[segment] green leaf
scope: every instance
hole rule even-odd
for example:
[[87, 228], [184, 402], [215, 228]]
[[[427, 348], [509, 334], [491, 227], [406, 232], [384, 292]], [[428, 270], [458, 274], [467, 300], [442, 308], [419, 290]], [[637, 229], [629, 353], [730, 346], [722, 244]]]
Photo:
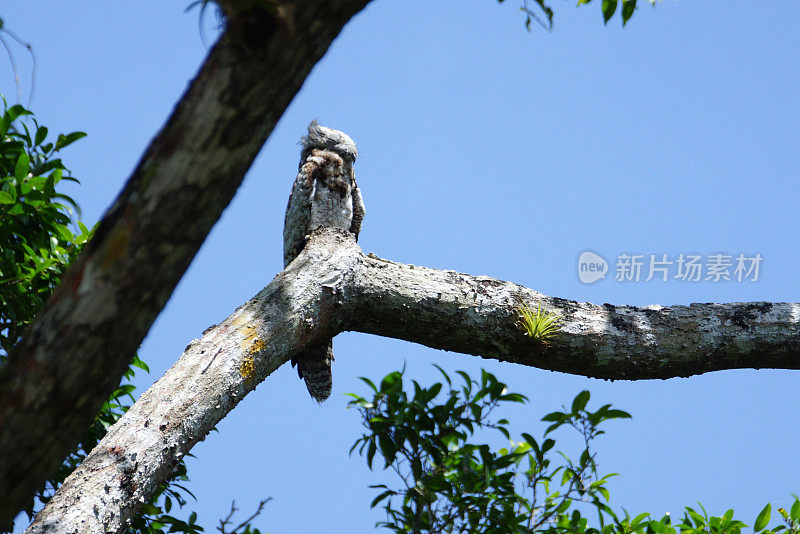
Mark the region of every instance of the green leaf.
[[646, 512], [642, 513], [641, 513], [634, 518], [631, 522], [631, 526], [632, 528], [636, 528], [645, 518], [649, 517], [650, 514]]
[[16, 201], [14, 197], [11, 196], [8, 192], [4, 191], [0, 191], [0, 204], [15, 204]]
[[137, 388], [131, 384], [125, 384], [119, 386], [114, 392], [111, 397], [111, 399], [116, 399], [125, 395], [130, 395]]
[[[149, 373], [149, 368], [147, 364], [138, 357], [138, 355], [135, 355], [131, 364], [131, 366], [137, 367]], [[81, 229], [84, 234], [88, 232], [85, 226], [81, 224]]]
[[402, 376], [400, 372], [395, 371], [385, 376], [381, 382], [380, 391], [386, 393], [393, 391], [395, 387], [402, 388]]
[[758, 532], [764, 529], [767, 525], [769, 521], [771, 514], [771, 505], [772, 504], [768, 503], [757, 516], [756, 520], [753, 528], [754, 532]]
[[160, 515], [162, 512], [162, 510], [150, 503], [144, 503], [140, 509], [140, 513], [148, 515]]
[[374, 383], [369, 379], [365, 377], [359, 377], [359, 379], [365, 383], [377, 394], [378, 390]]
[[440, 372], [450, 388], [452, 385], [452, 383], [450, 378], [446, 372], [439, 366], [436, 364], [431, 364]]
[[14, 175], [18, 183], [22, 183], [25, 178], [28, 174], [30, 166], [30, 160], [26, 152], [21, 153], [16, 162]]
[[435, 383], [432, 387], [427, 390], [427, 397], [428, 401], [429, 401], [435, 398], [440, 392], [443, 386], [441, 383]]
[[568, 415], [562, 412], [551, 412], [543, 417], [541, 420], [544, 422], [562, 422], [568, 419], [569, 417]]
[[467, 388], [468, 388], [470, 392], [472, 388], [472, 382], [471, 378], [468, 374], [463, 371], [460, 370], [455, 372], [460, 375], [464, 381]]
[[498, 397], [498, 400], [502, 401], [522, 403], [527, 403], [527, 397], [521, 394], [517, 393], [510, 393], [508, 394], [502, 395]]
[[377, 452], [377, 447], [374, 441], [370, 441], [367, 454], [367, 460], [368, 466], [371, 470], [372, 469], [372, 465], [375, 453]]
[[32, 115], [32, 112], [26, 110], [22, 105], [17, 104], [7, 109], [6, 112], [6, 117], [8, 117], [8, 123], [9, 125], [15, 121], [19, 116], [28, 115]]
[[538, 444], [536, 440], [528, 433], [523, 432], [521, 435], [526, 442], [534, 447], [534, 449], [538, 450]]
[[395, 494], [395, 492], [391, 490], [386, 490], [378, 495], [371, 503], [370, 508], [373, 508], [383, 500], [390, 496]]
[[723, 514], [722, 519], [725, 521], [731, 521], [733, 517], [734, 513], [734, 509], [729, 509]]
[[57, 139], [55, 149], [59, 150], [80, 139], [88, 135], [84, 132], [77, 131], [66, 135], [60, 134]]
[[42, 126], [37, 129], [34, 142], [37, 146], [42, 144], [46, 137], [48, 132], [48, 130], [46, 127]]
[[573, 415], [577, 415], [579, 412], [585, 408], [590, 398], [590, 392], [587, 390], [583, 390], [574, 398], [571, 409]]
[[64, 225], [57, 224], [52, 227], [52, 229], [58, 236], [62, 241], [67, 243], [73, 241], [73, 235], [71, 231]]
[[617, 8], [618, 0], [603, 0], [602, 5], [602, 10], [604, 21], [604, 23], [607, 23], [615, 13]]
[[701, 527], [705, 526], [706, 522], [705, 518], [699, 514], [691, 508], [687, 507], [686, 510], [688, 514], [694, 522], [696, 527]]
[[622, 8], [622, 15], [623, 27], [632, 16], [636, 8], [636, 4], [637, 0], [624, 0]]
[[790, 513], [790, 517], [795, 521], [796, 521], [800, 520], [800, 499], [796, 499], [792, 506], [791, 505]]

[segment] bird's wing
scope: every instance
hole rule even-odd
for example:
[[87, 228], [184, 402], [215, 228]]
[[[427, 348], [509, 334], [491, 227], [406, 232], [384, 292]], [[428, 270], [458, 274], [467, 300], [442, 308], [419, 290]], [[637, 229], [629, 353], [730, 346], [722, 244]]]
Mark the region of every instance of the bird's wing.
[[357, 241], [361, 229], [362, 221], [365, 215], [365, 207], [361, 193], [361, 192], [353, 178], [352, 203], [352, 219], [349, 231], [355, 235]]
[[307, 162], [301, 167], [293, 186], [286, 210], [283, 235], [284, 249], [284, 268], [304, 249], [309, 228], [311, 213], [311, 200], [313, 196], [314, 181], [311, 175], [316, 165], [312, 162]]

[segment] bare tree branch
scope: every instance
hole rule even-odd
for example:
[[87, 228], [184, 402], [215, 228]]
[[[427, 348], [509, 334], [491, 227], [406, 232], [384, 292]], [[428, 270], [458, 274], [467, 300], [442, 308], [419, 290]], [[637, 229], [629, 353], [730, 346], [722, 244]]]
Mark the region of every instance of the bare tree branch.
[[[370, 255], [364, 258], [356, 276], [357, 312], [350, 316], [346, 329], [412, 341], [434, 348], [469, 354], [546, 369], [593, 377], [620, 380], [684, 377], [722, 369], [755, 368], [800, 369], [800, 304], [766, 302], [633, 307], [583, 303], [547, 296], [521, 286], [491, 278], [394, 263]], [[517, 307], [521, 300], [536, 308], [540, 301], [544, 309], [560, 315], [564, 321], [556, 338], [545, 345], [533, 342], [516, 327]]]
[[239, 509], [236, 507], [234, 500], [231, 504], [231, 508], [229, 513], [224, 519], [220, 519], [217, 529], [221, 534], [235, 534], [241, 531], [257, 517], [262, 513], [264, 506], [273, 499], [270, 497], [260, 500], [254, 513], [241, 522], [235, 527], [228, 531], [228, 527], [232, 525], [232, 518]]
[[167, 123], [148, 148], [119, 197], [105, 215], [93, 240], [28, 330], [9, 362], [0, 371], [0, 527], [8, 524], [30, 499], [85, 431], [96, 412], [117, 384], [136, 350], [218, 217], [228, 204], [260, 148], [309, 73], [348, 20], [367, 4], [369, 0], [298, 0], [275, 3], [273, 13], [256, 9], [240, 12], [230, 9], [227, 27]]
[[[61, 533], [80, 525], [83, 532], [120, 532], [142, 503], [147, 501], [179, 460], [219, 422], [252, 389], [293, 355], [342, 331], [353, 330], [403, 339], [433, 347], [570, 373], [618, 379], [665, 378], [740, 367], [798, 368], [800, 305], [762, 303], [635, 307], [587, 304], [549, 297], [518, 285], [489, 278], [395, 263], [363, 254], [350, 233], [334, 229], [316, 230], [301, 254], [260, 293], [188, 346], [179, 361], [139, 399], [67, 480], [33, 523], [27, 533]], [[565, 320], [558, 337], [549, 345], [536, 344], [515, 326], [517, 302], [541, 300], [543, 307], [561, 313]], [[298, 394], [305, 393], [298, 382]]]

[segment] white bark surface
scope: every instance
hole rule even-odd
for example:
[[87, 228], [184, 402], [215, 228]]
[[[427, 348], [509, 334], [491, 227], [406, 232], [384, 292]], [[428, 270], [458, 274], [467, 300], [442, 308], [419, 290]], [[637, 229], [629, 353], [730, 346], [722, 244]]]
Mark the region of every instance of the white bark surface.
[[[741, 367], [800, 368], [799, 304], [778, 303], [700, 304], [666, 307], [599, 306], [549, 297], [518, 285], [489, 278], [396, 263], [363, 254], [350, 233], [325, 228], [314, 233], [304, 251], [263, 290], [220, 324], [208, 329], [200, 340], [193, 340], [173, 367], [141, 397], [68, 479], [26, 532], [30, 533], [119, 532], [168, 475], [175, 464], [261, 381], [310, 343], [316, 343], [347, 329], [403, 339], [433, 347], [570, 373], [614, 379], [666, 378]], [[560, 314], [566, 321], [555, 339], [546, 345], [530, 341], [518, 328], [516, 307], [521, 300]]]
[[331, 327], [339, 322], [345, 282], [340, 273], [355, 271], [353, 265], [359, 257], [355, 243], [348, 235], [327, 230], [282, 272], [263, 290], [239, 308], [223, 322], [207, 329], [201, 339], [190, 342], [179, 360], [144, 394], [67, 479], [51, 501], [37, 516], [26, 532], [122, 532], [132, 516], [169, 474], [179, 460], [258, 384], [307, 344], [332, 336]]
[[[800, 304], [763, 302], [719, 304], [708, 303], [685, 306], [632, 306], [596, 305], [547, 296], [519, 285], [490, 278], [391, 262], [370, 255], [363, 257], [355, 277], [356, 313], [350, 315], [347, 329], [416, 342], [434, 348], [475, 355], [541, 368], [606, 379], [644, 379], [688, 376], [716, 370], [742, 368], [800, 369]], [[561, 317], [565, 321], [555, 338], [544, 345], [532, 342], [515, 324], [518, 318], [516, 309], [521, 301], [535, 309], [540, 302], [544, 309]]]

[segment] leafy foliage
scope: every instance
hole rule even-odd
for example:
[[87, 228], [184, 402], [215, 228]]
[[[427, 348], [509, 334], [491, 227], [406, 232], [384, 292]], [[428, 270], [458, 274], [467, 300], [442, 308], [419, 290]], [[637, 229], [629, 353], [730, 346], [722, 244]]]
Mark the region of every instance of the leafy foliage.
[[70, 229], [72, 213], [70, 208], [76, 208], [75, 202], [68, 196], [56, 191], [56, 187], [62, 180], [76, 182], [58, 156], [60, 151], [86, 134], [79, 132], [58, 136], [54, 142], [47, 142], [48, 129], [33, 120], [31, 129], [19, 119], [31, 113], [19, 105], [8, 107], [3, 99], [3, 115], [0, 121], [0, 239], [0, 365], [18, 341], [21, 333], [59, 282], [69, 262], [90, 236], [90, 232], [82, 223], [78, 223], [79, 232], [75, 233]]
[[[371, 505], [383, 503], [388, 519], [380, 525], [396, 532], [532, 532], [550, 524], [563, 514], [577, 501], [590, 503], [604, 510], [608, 494], [605, 485], [609, 475], [599, 478], [590, 442], [603, 432], [597, 426], [608, 419], [630, 417], [627, 413], [605, 406], [596, 412], [585, 411], [589, 392], [583, 392], [576, 398], [571, 412], [549, 414], [545, 419], [552, 422], [541, 441], [524, 432], [521, 440], [495, 451], [486, 443], [473, 443], [478, 429], [500, 433], [507, 442], [510, 437], [507, 419], [494, 419], [493, 414], [501, 404], [528, 402], [524, 395], [508, 392], [506, 385], [484, 370], [478, 382], [459, 370], [463, 385], [454, 388], [451, 378], [440, 369], [448, 388], [442, 382], [425, 389], [413, 380], [413, 395], [403, 390], [403, 373], [395, 372], [386, 376], [378, 388], [364, 378], [372, 390], [372, 399], [357, 396], [349, 403], [360, 410], [367, 431], [352, 447], [365, 456], [370, 467], [377, 450], [383, 456], [385, 464], [399, 475], [405, 487], [399, 489], [377, 486], [381, 491]], [[583, 434], [585, 447], [577, 463], [567, 459], [559, 465], [553, 459], [555, 442], [548, 434], [563, 425], [572, 426]]]
[[[92, 235], [92, 231], [72, 216], [79, 209], [74, 200], [56, 189], [61, 181], [78, 182], [64, 165], [60, 157], [60, 151], [86, 135], [82, 131], [59, 136], [48, 142], [48, 129], [32, 119], [32, 113], [19, 105], [8, 107], [3, 99], [3, 114], [0, 123], [0, 266], [0, 366], [4, 363], [19, 340], [22, 333], [60, 282], [69, 265]], [[47, 503], [66, 478], [105, 435], [107, 431], [133, 404], [135, 387], [130, 382], [137, 369], [150, 372], [146, 364], [135, 355], [119, 386], [106, 401], [76, 448], [68, 454], [57, 472], [37, 493], [25, 510], [31, 519], [42, 504]], [[196, 533], [203, 532], [204, 528], [196, 523], [197, 513], [191, 513], [187, 522], [170, 515], [175, 504], [182, 508], [193, 495], [180, 483], [188, 480], [186, 465], [182, 460], [168, 479], [132, 522], [127, 532], [142, 534], [173, 532]], [[232, 531], [242, 534], [256, 534], [248, 520]], [[30, 117], [29, 125], [22, 121]]]
[[[533, 21], [546, 29], [551, 30], [553, 26], [553, 20], [554, 16], [553, 11], [549, 4], [544, 0], [523, 0], [520, 10], [525, 16], [525, 23], [526, 27], [529, 31]], [[637, 5], [637, 0], [602, 0], [601, 4], [601, 9], [604, 23], [607, 23], [614, 15], [621, 3], [620, 12], [623, 26], [625, 26], [635, 12]], [[588, 4], [593, 0], [578, 0], [577, 6]], [[647, 0], [652, 6], [659, 0]], [[506, 0], [497, 0], [501, 3]]]
[[[609, 506], [610, 494], [606, 483], [613, 474], [599, 475], [593, 442], [605, 432], [599, 428], [609, 420], [631, 418], [628, 413], [605, 404], [595, 411], [588, 410], [589, 391], [581, 391], [567, 408], [547, 414], [542, 420], [550, 423], [540, 440], [523, 431], [520, 441], [512, 441], [508, 420], [494, 416], [496, 411], [507, 403], [527, 403], [525, 395], [508, 392], [506, 385], [484, 370], [478, 382], [459, 370], [460, 384], [456, 383], [438, 366], [444, 380], [425, 388], [412, 379], [413, 392], [404, 385], [404, 372], [393, 372], [382, 379], [379, 386], [366, 378], [361, 379], [371, 389], [367, 398], [353, 393], [349, 405], [359, 410], [365, 431], [350, 449], [365, 457], [371, 469], [377, 453], [383, 458], [383, 467], [396, 473], [399, 486], [372, 485], [379, 493], [372, 502], [372, 508], [382, 503], [387, 519], [377, 524], [396, 533], [475, 533], [622, 534], [634, 533], [661, 534], [738, 533], [747, 525], [735, 518], [732, 509], [719, 518], [687, 507], [682, 522], [672, 525], [669, 515], [655, 521], [647, 512], [631, 518], [628, 513], [615, 513]], [[754, 522], [754, 531], [800, 533], [800, 501], [796, 498], [790, 510], [780, 509], [784, 524], [765, 531], [771, 508], [768, 504]], [[575, 431], [580, 437], [581, 448], [576, 461], [556, 449], [554, 433], [563, 427]], [[499, 438], [508, 444], [495, 450], [488, 443], [476, 442], [478, 436]], [[598, 526], [591, 526], [582, 511], [595, 510]]]

